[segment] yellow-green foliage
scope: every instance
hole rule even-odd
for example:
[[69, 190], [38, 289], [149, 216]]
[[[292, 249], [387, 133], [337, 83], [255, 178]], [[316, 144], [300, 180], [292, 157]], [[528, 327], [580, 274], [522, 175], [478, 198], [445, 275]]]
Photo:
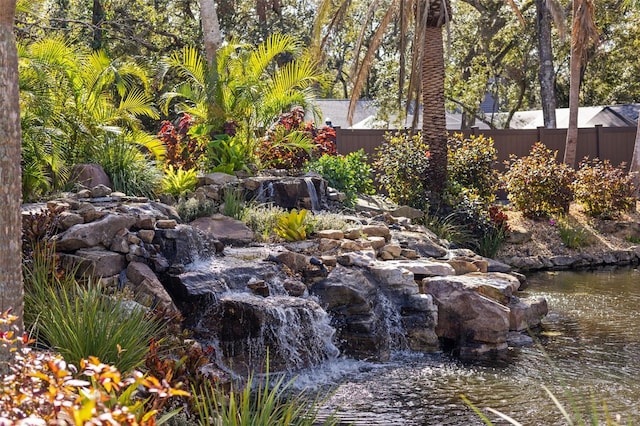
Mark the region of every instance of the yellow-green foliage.
[[[20, 348], [23, 338], [16, 338], [10, 333], [0, 334], [0, 345], [9, 347], [12, 358], [9, 365], [10, 373], [4, 377], [3, 385], [0, 389], [0, 418], [3, 424], [57, 424], [79, 425], [98, 424], [157, 425], [163, 422], [155, 416], [165, 407], [168, 399], [177, 396], [190, 396], [187, 392], [173, 388], [166, 380], [160, 380], [135, 371], [125, 376], [114, 366], [101, 363], [98, 358], [83, 359], [78, 365], [77, 373], [60, 355], [45, 351], [33, 351], [26, 347]], [[18, 318], [6, 312], [0, 315], [0, 324], [10, 324]]]
[[171, 165], [169, 165], [161, 182], [163, 192], [177, 197], [181, 196], [190, 191], [194, 190], [197, 184], [197, 170], [195, 169], [185, 170], [181, 168], [175, 168]]
[[294, 209], [289, 212], [282, 213], [277, 219], [277, 222], [274, 230], [278, 236], [288, 241], [300, 241], [306, 239], [307, 231], [307, 223], [304, 222], [308, 211], [305, 209], [298, 210]]

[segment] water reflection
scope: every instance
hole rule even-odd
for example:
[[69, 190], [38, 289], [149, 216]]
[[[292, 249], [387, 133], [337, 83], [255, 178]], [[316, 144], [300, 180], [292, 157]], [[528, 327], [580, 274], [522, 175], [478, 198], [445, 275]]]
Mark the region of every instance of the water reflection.
[[[544, 273], [530, 277], [529, 294], [548, 298], [550, 309], [536, 347], [511, 348], [508, 363], [498, 365], [464, 364], [443, 354], [433, 355], [398, 354], [387, 364], [352, 363], [322, 411], [324, 415], [335, 410], [345, 424], [370, 425], [478, 425], [483, 424], [472, 411], [461, 402], [459, 395], [463, 393], [479, 407], [492, 407], [509, 415], [526, 425], [558, 425], [567, 423], [541, 385], [547, 386], [569, 409], [582, 413], [589, 424], [592, 403], [601, 414], [605, 400], [610, 413], [619, 414], [623, 422], [640, 423], [640, 382], [640, 272], [630, 269], [613, 271]], [[495, 424], [509, 424], [493, 416], [489, 416]]]

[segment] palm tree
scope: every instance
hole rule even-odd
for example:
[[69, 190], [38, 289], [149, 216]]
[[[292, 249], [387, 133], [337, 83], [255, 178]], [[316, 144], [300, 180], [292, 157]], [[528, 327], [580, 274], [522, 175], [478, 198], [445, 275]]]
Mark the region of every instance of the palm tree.
[[162, 158], [165, 149], [158, 139], [142, 132], [139, 117], [159, 118], [151, 94], [151, 86], [147, 71], [137, 63], [110, 59], [103, 51], [90, 51], [73, 46], [63, 40], [55, 38], [46, 38], [31, 44], [18, 46], [21, 96], [25, 179], [25, 193], [47, 191], [50, 186], [56, 187], [65, 181], [67, 166], [81, 162], [93, 161], [111, 135], [117, 135], [130, 143], [140, 145], [157, 158]]
[[429, 145], [430, 155], [426, 188], [429, 189], [432, 208], [437, 207], [446, 188], [447, 176], [447, 159], [448, 153], [445, 109], [444, 82], [445, 77], [444, 68], [444, 58], [442, 28], [451, 18], [450, 5], [447, 0], [440, 0], [429, 3], [429, 9], [424, 11], [426, 15], [423, 44], [422, 61], [422, 80], [423, 122], [422, 129], [424, 141]]
[[[0, 311], [4, 312], [11, 307], [13, 314], [18, 316], [18, 322], [13, 324], [20, 337], [22, 330], [23, 300], [22, 266], [21, 257], [21, 173], [20, 169], [21, 145], [20, 113], [18, 79], [18, 61], [13, 29], [16, 0], [0, 0], [0, 82], [0, 109], [3, 113], [3, 118], [0, 122], [0, 189], [0, 202], [3, 207], [0, 216], [0, 284]], [[0, 344], [0, 371], [6, 371], [6, 363], [9, 358], [8, 349]], [[7, 324], [0, 324], [0, 332], [7, 332]]]
[[[177, 72], [180, 82], [163, 95], [163, 110], [167, 115], [172, 105], [176, 113], [188, 113], [199, 123], [206, 123], [215, 132], [221, 133], [226, 123], [233, 123], [238, 126], [238, 132], [249, 145], [268, 128], [279, 114], [290, 110], [292, 106], [310, 107], [315, 96], [315, 86], [324, 84], [325, 76], [318, 71], [315, 61], [305, 52], [300, 43], [290, 36], [274, 34], [256, 48], [242, 43], [229, 43], [219, 48], [215, 62], [216, 70], [211, 70], [199, 52], [194, 47], [186, 47], [164, 60], [167, 67]], [[294, 59], [282, 65], [278, 64], [278, 59], [285, 54], [291, 55]]]
[[576, 161], [577, 139], [578, 133], [577, 124], [578, 120], [579, 96], [582, 70], [586, 63], [588, 49], [596, 43], [599, 36], [599, 32], [595, 25], [594, 5], [592, 0], [573, 0], [573, 11], [571, 37], [570, 74], [569, 105], [569, 118], [565, 148], [564, 157], [563, 162], [574, 168]]

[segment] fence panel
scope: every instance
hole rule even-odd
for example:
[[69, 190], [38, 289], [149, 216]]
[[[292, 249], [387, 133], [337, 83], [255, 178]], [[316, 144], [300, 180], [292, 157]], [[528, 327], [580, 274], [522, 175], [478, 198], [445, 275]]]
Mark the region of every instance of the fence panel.
[[[527, 155], [535, 142], [541, 141], [550, 149], [558, 151], [557, 159], [562, 162], [566, 137], [566, 129], [551, 129], [540, 128], [536, 129], [490, 129], [484, 130], [472, 129], [461, 132], [467, 136], [473, 134], [481, 134], [493, 138], [498, 158], [498, 169], [503, 170], [503, 162], [508, 159], [511, 154], [521, 157]], [[612, 164], [617, 165], [622, 162], [630, 163], [636, 132], [636, 127], [608, 127], [596, 126], [592, 128], [584, 128], [578, 129], [578, 137], [577, 158], [578, 162], [587, 155], [590, 159], [596, 157], [610, 160]], [[346, 154], [363, 149], [371, 159], [375, 153], [375, 148], [380, 145], [386, 132], [393, 132], [397, 130], [363, 129], [344, 129], [336, 128], [338, 151], [342, 154]]]

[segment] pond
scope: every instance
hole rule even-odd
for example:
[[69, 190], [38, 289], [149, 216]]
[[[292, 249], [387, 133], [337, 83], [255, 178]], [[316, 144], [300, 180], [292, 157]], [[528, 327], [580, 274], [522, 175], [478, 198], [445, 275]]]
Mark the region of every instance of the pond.
[[[550, 308], [535, 346], [511, 348], [504, 362], [485, 364], [466, 364], [443, 354], [424, 355], [397, 352], [389, 363], [371, 363], [342, 360], [300, 376], [298, 386], [322, 383], [335, 389], [321, 410], [321, 418], [335, 411], [344, 424], [367, 425], [472, 425], [484, 423], [460, 399], [461, 393], [479, 407], [491, 407], [526, 425], [552, 425], [565, 424], [561, 413], [543, 387], [547, 387], [561, 402], [569, 412], [580, 413], [589, 424], [594, 408], [598, 412], [602, 423], [606, 409], [614, 420], [618, 415], [623, 423], [640, 424], [640, 271], [632, 269], [588, 272], [552, 272], [530, 276], [528, 294], [547, 297]], [[494, 415], [488, 415], [495, 424], [509, 424]]]

